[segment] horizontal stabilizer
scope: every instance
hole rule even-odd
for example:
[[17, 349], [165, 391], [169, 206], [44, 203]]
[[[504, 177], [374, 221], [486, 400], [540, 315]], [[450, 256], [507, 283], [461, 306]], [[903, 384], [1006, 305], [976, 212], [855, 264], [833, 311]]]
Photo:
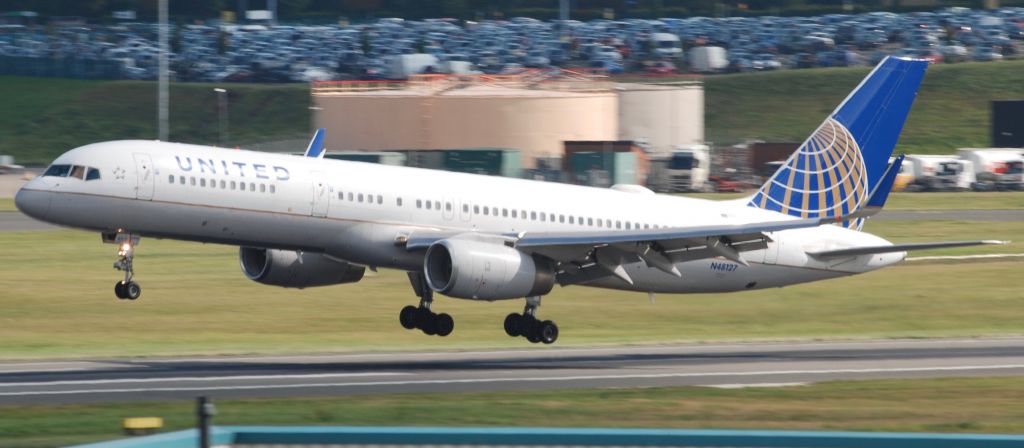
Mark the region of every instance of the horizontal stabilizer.
[[982, 245], [998, 245], [1007, 244], [1009, 241], [987, 240], [980, 240], [976, 241], [960, 241], [944, 242], [900, 244], [883, 246], [869, 246], [807, 253], [812, 256], [822, 258], [853, 256], [919, 250], [946, 248], [971, 246]]

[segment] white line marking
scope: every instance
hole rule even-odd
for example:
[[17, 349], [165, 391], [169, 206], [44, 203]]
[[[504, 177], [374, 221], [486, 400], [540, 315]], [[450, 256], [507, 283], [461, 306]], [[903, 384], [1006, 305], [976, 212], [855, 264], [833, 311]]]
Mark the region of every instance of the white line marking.
[[533, 377], [450, 379], [430, 380], [390, 381], [267, 385], [239, 385], [219, 387], [184, 387], [162, 388], [107, 389], [19, 392], [0, 392], [0, 396], [56, 395], [119, 393], [160, 392], [237, 390], [310, 388], [325, 387], [356, 387], [455, 384], [504, 383], [513, 382], [543, 382], [617, 379], [697, 378], [701, 377], [732, 376], [740, 377], [766, 375], [821, 374], [852, 373], [894, 373], [925, 372], [948, 372], [982, 370], [1024, 369], [1024, 364], [1009, 364], [1011, 365], [922, 367], [894, 368], [813, 370], [791, 370], [744, 372], [686, 373], [614, 375], [592, 375], [542, 378]]
[[0, 383], [0, 387], [39, 386], [76, 385], [103, 384], [128, 383], [180, 382], [187, 382], [241, 380], [305, 379], [335, 378], [344, 377], [390, 376], [411, 375], [411, 373], [386, 372], [364, 372], [360, 373], [307, 374], [279, 375], [250, 375], [207, 377], [171, 377], [139, 378], [108, 379], [90, 380], [64, 380], [41, 382], [26, 382]]
[[761, 383], [739, 384], [722, 384], [706, 385], [702, 387], [706, 387], [724, 389], [762, 388], [770, 388], [791, 387], [808, 385], [810, 383], [804, 382], [789, 382], [787, 383]]
[[1008, 254], [986, 254], [974, 255], [952, 256], [935, 256], [911, 257], [904, 259], [907, 261], [917, 261], [940, 260], [961, 260], [976, 259], [999, 258], [1005, 258], [1024, 257], [1024, 253], [1012, 253]]

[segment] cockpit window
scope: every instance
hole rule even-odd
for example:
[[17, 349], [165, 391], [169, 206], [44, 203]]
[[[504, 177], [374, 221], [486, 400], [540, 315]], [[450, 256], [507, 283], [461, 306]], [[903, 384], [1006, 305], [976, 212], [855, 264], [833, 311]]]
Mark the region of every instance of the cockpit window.
[[44, 172], [43, 176], [67, 177], [68, 174], [71, 169], [71, 165], [52, 165]]
[[89, 181], [90, 180], [96, 180], [100, 179], [100, 173], [98, 169], [90, 167], [75, 165], [52, 165], [44, 172], [43, 176], [62, 177], [72, 177]]

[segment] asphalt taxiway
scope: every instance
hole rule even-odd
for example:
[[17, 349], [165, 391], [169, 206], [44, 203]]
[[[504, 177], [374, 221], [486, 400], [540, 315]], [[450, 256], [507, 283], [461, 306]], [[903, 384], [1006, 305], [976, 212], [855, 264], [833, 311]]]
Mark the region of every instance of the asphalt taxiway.
[[520, 350], [374, 353], [328, 355], [11, 362], [0, 363], [0, 404], [63, 403], [190, 399], [198, 395], [226, 398], [315, 396], [339, 396], [356, 394], [528, 390], [572, 388], [685, 386], [747, 387], [791, 385], [836, 380], [970, 376], [1024, 376], [1024, 338], [899, 340], [828, 342], [661, 345], [596, 348], [559, 348], [532, 346]]

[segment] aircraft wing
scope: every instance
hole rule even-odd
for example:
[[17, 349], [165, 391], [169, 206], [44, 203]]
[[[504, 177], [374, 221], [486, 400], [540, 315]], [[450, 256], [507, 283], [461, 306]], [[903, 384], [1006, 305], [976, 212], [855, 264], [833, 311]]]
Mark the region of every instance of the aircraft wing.
[[859, 247], [813, 252], [808, 252], [808, 255], [820, 258], [826, 258], [852, 256], [920, 250], [971, 246], [982, 245], [998, 245], [1007, 244], [1009, 241], [987, 240], [979, 240], [975, 241], [959, 241], [920, 243], [899, 244], [884, 246], [875, 246]]
[[[593, 278], [614, 275], [632, 284], [622, 265], [643, 260], [648, 265], [677, 276], [682, 276], [674, 263], [720, 256], [745, 265], [741, 252], [764, 249], [770, 240], [767, 232], [814, 227], [836, 221], [832, 218], [802, 218], [740, 224], [729, 224], [653, 229], [580, 231], [570, 232], [523, 232], [513, 235], [494, 235], [504, 240], [507, 245], [557, 262], [563, 271], [559, 279], [564, 283], [581, 283]], [[406, 248], [410, 250], [423, 249], [437, 241], [454, 235], [449, 231], [417, 231], [403, 237]]]

